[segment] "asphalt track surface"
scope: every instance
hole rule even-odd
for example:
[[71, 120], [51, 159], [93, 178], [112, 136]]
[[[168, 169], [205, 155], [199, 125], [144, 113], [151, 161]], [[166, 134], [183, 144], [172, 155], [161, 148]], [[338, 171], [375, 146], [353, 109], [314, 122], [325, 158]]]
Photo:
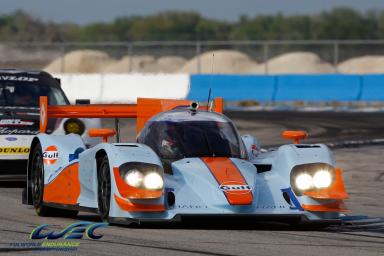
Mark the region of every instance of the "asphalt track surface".
[[274, 111], [269, 112], [259, 111], [251, 112], [241, 111], [232, 111], [225, 114], [234, 120], [241, 134], [248, 133], [256, 137], [260, 138], [261, 142], [267, 146], [275, 146], [280, 145], [285, 142], [280, 135], [282, 130], [303, 130], [308, 132], [309, 137], [306, 143], [319, 143], [336, 144], [344, 142], [362, 140], [366, 142], [375, 139], [380, 139], [384, 138], [384, 112], [372, 112], [368, 113], [360, 112], [306, 112]]
[[[343, 226], [333, 226], [321, 229], [317, 228], [304, 229], [276, 223], [247, 221], [240, 223], [233, 221], [190, 222], [176, 225], [148, 225], [141, 227], [130, 227], [113, 225], [97, 231], [104, 236], [99, 240], [82, 239], [76, 252], [37, 251], [31, 247], [24, 247], [13, 243], [30, 243], [29, 235], [33, 228], [42, 224], [49, 224], [52, 229], [58, 231], [77, 221], [99, 221], [96, 216], [84, 213], [74, 218], [51, 217], [47, 218], [38, 217], [31, 206], [21, 205], [21, 184], [13, 183], [0, 183], [0, 254], [53, 255], [191, 255], [308, 255], [384, 255], [384, 221], [379, 217], [384, 217], [384, 169], [384, 146], [367, 146], [362, 147], [335, 149], [336, 161], [345, 170], [344, 177], [351, 199], [346, 203], [350, 210], [349, 215], [369, 215], [368, 219], [347, 223]], [[280, 138], [280, 132], [286, 129], [303, 129], [308, 131], [310, 135], [308, 142], [323, 142], [327, 143], [342, 142], [346, 140], [370, 140], [384, 137], [384, 113], [334, 113], [328, 112], [320, 113], [280, 112], [231, 112], [227, 115], [234, 119], [241, 133], [247, 133], [257, 136], [265, 147], [274, 146], [286, 142]], [[134, 131], [134, 121], [123, 123], [122, 132]], [[107, 120], [104, 125], [113, 127], [112, 122]], [[125, 136], [126, 140], [134, 138], [134, 135]]]

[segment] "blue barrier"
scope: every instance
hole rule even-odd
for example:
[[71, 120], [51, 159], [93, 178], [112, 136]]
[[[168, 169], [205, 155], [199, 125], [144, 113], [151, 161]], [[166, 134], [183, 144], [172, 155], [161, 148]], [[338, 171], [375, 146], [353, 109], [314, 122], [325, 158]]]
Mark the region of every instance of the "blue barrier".
[[231, 101], [247, 100], [268, 101], [272, 100], [273, 94], [275, 90], [275, 77], [271, 76], [241, 75], [192, 75], [190, 79], [190, 90], [187, 98], [189, 99], [201, 101], [207, 100], [209, 88], [212, 88], [212, 95], [222, 97], [226, 100]]
[[335, 100], [342, 101], [354, 101], [358, 99], [361, 89], [361, 83], [360, 76], [356, 75], [287, 75], [283, 76], [278, 76], [277, 83], [277, 90], [275, 100], [280, 101], [296, 101], [300, 100], [307, 101], [331, 101]]
[[367, 76], [362, 76], [362, 85], [361, 100], [364, 101], [380, 101], [384, 100], [384, 75], [371, 75]]
[[220, 96], [229, 101], [253, 100], [260, 101], [361, 101], [367, 101], [384, 100], [384, 75], [336, 75], [279, 75], [275, 76], [259, 75], [192, 75], [190, 78], [190, 90], [187, 98], [202, 101], [207, 99], [209, 88], [212, 88], [213, 96]]

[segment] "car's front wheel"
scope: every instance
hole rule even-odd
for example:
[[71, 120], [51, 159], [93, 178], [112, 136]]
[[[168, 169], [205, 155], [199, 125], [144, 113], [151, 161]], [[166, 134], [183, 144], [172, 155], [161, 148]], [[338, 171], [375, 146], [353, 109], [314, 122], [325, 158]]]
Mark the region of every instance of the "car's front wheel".
[[98, 172], [98, 210], [100, 218], [105, 221], [108, 220], [110, 207], [111, 187], [110, 170], [108, 158], [106, 155], [99, 161]]
[[44, 171], [43, 156], [41, 146], [38, 142], [33, 149], [31, 165], [31, 185], [32, 199], [33, 205], [36, 211], [37, 215], [42, 216], [47, 216], [52, 215], [54, 209], [43, 205], [44, 185]]

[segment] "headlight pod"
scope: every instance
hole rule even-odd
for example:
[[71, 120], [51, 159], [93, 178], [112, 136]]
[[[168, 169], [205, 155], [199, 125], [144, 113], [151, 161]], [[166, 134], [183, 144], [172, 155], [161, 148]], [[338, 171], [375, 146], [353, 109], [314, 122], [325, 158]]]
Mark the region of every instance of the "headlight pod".
[[160, 166], [152, 164], [136, 162], [130, 162], [124, 164], [119, 167], [120, 176], [124, 179], [125, 183], [132, 187], [145, 189], [152, 190], [158, 190], [162, 189], [164, 185], [163, 176], [162, 177], [163, 171]]
[[85, 126], [83, 122], [80, 120], [76, 118], [70, 118], [65, 121], [63, 127], [66, 134], [74, 133], [75, 134], [81, 135], [83, 134], [85, 130]]
[[335, 175], [335, 171], [332, 166], [324, 163], [315, 163], [311, 164], [298, 165], [293, 168], [291, 172], [291, 185], [296, 195], [300, 195], [304, 192], [310, 190], [321, 189], [328, 188], [333, 183]]

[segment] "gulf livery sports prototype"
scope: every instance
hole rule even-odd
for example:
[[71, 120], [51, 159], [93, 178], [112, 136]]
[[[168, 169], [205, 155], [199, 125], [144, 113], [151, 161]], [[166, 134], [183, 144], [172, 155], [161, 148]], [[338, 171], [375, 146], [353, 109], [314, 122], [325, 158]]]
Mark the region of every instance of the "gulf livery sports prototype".
[[[297, 223], [337, 223], [346, 209], [343, 200], [348, 197], [342, 178], [342, 170], [336, 166], [331, 152], [325, 145], [299, 143], [308, 135], [301, 131], [285, 131], [282, 136], [294, 142], [268, 151], [260, 150], [260, 145], [256, 138], [248, 135], [240, 136], [232, 121], [222, 114], [223, 101], [220, 97], [206, 107], [198, 107], [197, 103], [184, 100], [138, 99], [135, 105], [108, 105], [54, 106], [48, 105], [47, 97], [40, 97], [40, 133], [33, 139], [29, 156], [27, 189], [22, 202], [32, 204], [40, 216], [55, 214], [75, 214], [80, 210], [95, 212], [104, 220], [111, 222], [140, 223], [148, 221], [177, 221], [186, 216], [202, 216], [206, 217], [225, 216], [281, 218]], [[108, 138], [116, 135], [119, 142], [119, 129], [89, 129], [89, 136], [102, 138], [103, 142], [87, 149], [81, 136], [75, 134], [61, 135], [46, 135], [48, 118], [137, 118], [137, 143], [109, 143]]]
[[[31, 71], [11, 69], [0, 69], [0, 180], [25, 180], [27, 163], [31, 142], [34, 136], [39, 133], [39, 96], [48, 96], [51, 105], [68, 105], [69, 102], [61, 88], [60, 84], [60, 80], [43, 71]], [[65, 134], [70, 132], [74, 132], [82, 135], [85, 140], [86, 144], [94, 145], [100, 141], [88, 137], [86, 130], [88, 126], [99, 127], [101, 122], [97, 119], [50, 119], [47, 125], [46, 133], [51, 134]]]

